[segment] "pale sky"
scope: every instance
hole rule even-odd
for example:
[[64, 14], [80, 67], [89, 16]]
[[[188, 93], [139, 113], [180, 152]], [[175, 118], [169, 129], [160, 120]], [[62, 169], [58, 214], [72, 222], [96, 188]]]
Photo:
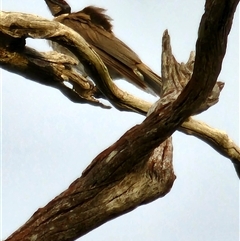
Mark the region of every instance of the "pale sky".
[[[14, 231], [26, 222], [37, 209], [44, 206], [53, 198], [68, 187], [82, 172], [96, 155], [113, 143], [131, 127], [143, 121], [144, 117], [134, 113], [120, 112], [114, 109], [104, 110], [100, 108], [72, 103], [57, 90], [36, 83], [14, 74], [1, 70], [2, 101], [2, 239], [6, 238]], [[174, 167], [177, 178], [170, 193], [164, 197], [104, 224], [80, 239], [84, 241], [96, 240], [100, 241], [113, 240], [118, 241], [125, 240], [154, 241], [158, 240], [199, 241], [213, 240], [222, 241], [239, 241], [239, 180], [230, 161], [218, 153], [205, 143], [193, 137], [175, 131], [173, 136], [174, 148]], [[164, 29], [168, 29], [171, 39], [173, 53], [179, 62], [185, 62], [188, 58], [190, 51], [194, 50], [199, 23], [204, 7], [204, 1], [194, 0], [177, 1], [149, 0], [121, 0], [97, 0], [68, 0], [74, 12], [90, 5], [100, 6], [109, 10], [107, 12], [113, 20], [115, 34], [132, 48], [151, 69], [160, 74], [161, 56], [161, 40]], [[219, 103], [207, 111], [195, 117], [213, 127], [224, 131], [238, 144], [239, 142], [239, 11], [237, 11], [229, 38], [227, 51], [219, 78], [225, 85], [220, 97]], [[2, 0], [2, 7], [4, 11], [26, 12], [53, 19], [44, 0], [26, 0], [22, 1]], [[143, 93], [123, 81], [117, 81], [118, 85], [132, 93], [151, 101], [156, 100], [151, 96]], [[27, 45], [42, 51], [50, 50], [45, 41], [35, 40], [27, 40]]]

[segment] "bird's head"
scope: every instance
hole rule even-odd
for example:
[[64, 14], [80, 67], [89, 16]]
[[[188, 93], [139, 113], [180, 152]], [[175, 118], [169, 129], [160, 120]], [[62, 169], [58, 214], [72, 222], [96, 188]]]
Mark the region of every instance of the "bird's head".
[[62, 0], [45, 0], [45, 1], [49, 8], [51, 12], [54, 17], [58, 16], [62, 14], [71, 13], [71, 8], [66, 1]]

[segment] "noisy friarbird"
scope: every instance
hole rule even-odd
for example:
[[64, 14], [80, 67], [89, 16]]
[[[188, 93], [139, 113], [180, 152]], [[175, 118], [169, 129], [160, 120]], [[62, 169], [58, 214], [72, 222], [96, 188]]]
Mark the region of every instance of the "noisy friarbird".
[[[63, 0], [45, 0], [52, 14], [55, 18], [54, 20], [59, 22], [71, 28], [81, 35], [85, 40], [99, 55], [108, 69], [110, 75], [112, 79], [117, 79], [121, 78], [125, 79], [136, 86], [148, 92], [153, 93], [159, 96], [161, 95], [162, 85], [161, 77], [156, 74], [147, 66], [142, 62], [136, 53], [114, 35], [112, 29], [111, 18], [105, 14], [105, 9], [92, 6], [89, 6], [78, 12], [72, 13], [69, 5]], [[60, 46], [55, 44], [53, 46], [56, 51], [62, 52]]]

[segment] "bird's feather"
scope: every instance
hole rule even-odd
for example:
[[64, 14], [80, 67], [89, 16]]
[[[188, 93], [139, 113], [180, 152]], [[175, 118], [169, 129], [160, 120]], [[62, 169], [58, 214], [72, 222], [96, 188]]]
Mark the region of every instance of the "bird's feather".
[[100, 56], [107, 67], [112, 78], [119, 78], [123, 77], [130, 82], [139, 87], [149, 92], [153, 92], [160, 96], [161, 90], [161, 78], [153, 72], [150, 68], [143, 64], [137, 54], [133, 51], [124, 43], [115, 36], [112, 32], [111, 18], [104, 14], [104, 9], [91, 6], [86, 8], [81, 11], [67, 15], [60, 15], [54, 19], [71, 28], [80, 34], [93, 48]]

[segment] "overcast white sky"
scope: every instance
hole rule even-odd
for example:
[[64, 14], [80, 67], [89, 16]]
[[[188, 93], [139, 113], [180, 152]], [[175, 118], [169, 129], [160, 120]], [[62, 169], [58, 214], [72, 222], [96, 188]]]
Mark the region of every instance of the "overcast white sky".
[[[44, 206], [53, 198], [68, 187], [82, 172], [96, 155], [114, 142], [129, 128], [142, 121], [144, 117], [137, 114], [120, 112], [114, 109], [106, 110], [91, 106], [72, 103], [57, 90], [38, 84], [6, 71], [1, 71], [2, 89], [2, 200], [2, 238], [4, 239], [28, 220], [37, 209]], [[174, 166], [177, 178], [170, 193], [164, 197], [109, 222], [81, 238], [85, 241], [96, 240], [125, 240], [154, 241], [159, 240], [204, 241], [208, 240], [227, 241], [239, 241], [239, 181], [231, 163], [206, 144], [195, 138], [177, 132], [173, 134], [174, 146]], [[109, 9], [107, 13], [114, 19], [114, 33], [136, 51], [143, 61], [155, 71], [160, 74], [161, 38], [164, 30], [169, 29], [173, 51], [179, 62], [186, 61], [191, 50], [195, 49], [198, 27], [204, 7], [204, 1], [194, 0], [177, 1], [149, 0], [91, 0], [68, 0], [74, 12], [91, 4]], [[226, 131], [235, 142], [239, 142], [239, 15], [237, 11], [229, 38], [228, 48], [219, 78], [225, 85], [218, 104], [196, 118], [204, 121], [213, 127]], [[47, 8], [44, 0], [2, 0], [2, 10], [7, 11], [16, 11], [36, 14], [51, 19], [51, 15]], [[28, 40], [27, 44], [42, 51], [49, 50], [48, 46], [44, 41]], [[136, 95], [143, 96], [141, 92], [121, 81], [116, 82]], [[144, 95], [146, 100], [155, 100], [150, 95]]]

